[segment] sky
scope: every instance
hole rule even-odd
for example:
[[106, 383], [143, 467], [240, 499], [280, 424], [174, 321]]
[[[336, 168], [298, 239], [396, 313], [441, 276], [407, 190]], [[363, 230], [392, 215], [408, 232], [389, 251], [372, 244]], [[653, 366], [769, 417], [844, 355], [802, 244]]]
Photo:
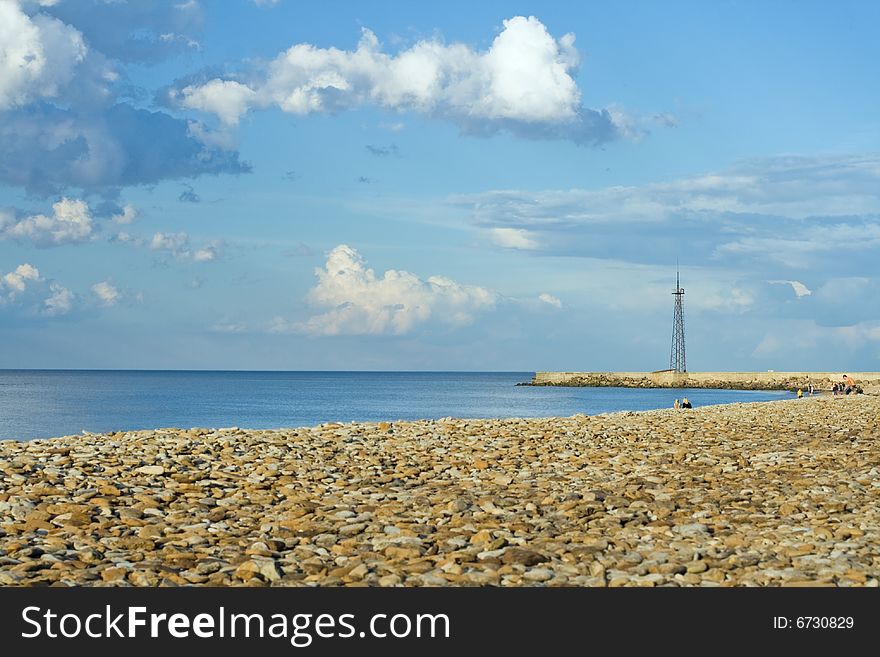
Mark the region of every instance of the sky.
[[880, 371], [880, 87], [877, 82], [879, 4], [874, 2], [443, 2], [302, 2], [290, 0], [0, 0], [0, 368], [363, 370], [655, 370], [669, 367], [676, 266], [683, 289], [689, 371]]

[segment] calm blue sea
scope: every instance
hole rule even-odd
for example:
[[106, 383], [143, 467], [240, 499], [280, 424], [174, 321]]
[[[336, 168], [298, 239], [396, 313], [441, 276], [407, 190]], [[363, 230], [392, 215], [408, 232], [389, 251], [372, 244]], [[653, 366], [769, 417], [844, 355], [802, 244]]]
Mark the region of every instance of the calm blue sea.
[[565, 416], [628, 410], [643, 410], [671, 407], [674, 398], [687, 396], [695, 406], [733, 402], [781, 399], [791, 394], [782, 392], [601, 388], [518, 387], [514, 384], [531, 380], [533, 372], [253, 372], [231, 371], [80, 371], [0, 370], [0, 439], [28, 439], [93, 432], [174, 427], [223, 427], [272, 428], [316, 425], [328, 421], [371, 421], [452, 417], [475, 418]]

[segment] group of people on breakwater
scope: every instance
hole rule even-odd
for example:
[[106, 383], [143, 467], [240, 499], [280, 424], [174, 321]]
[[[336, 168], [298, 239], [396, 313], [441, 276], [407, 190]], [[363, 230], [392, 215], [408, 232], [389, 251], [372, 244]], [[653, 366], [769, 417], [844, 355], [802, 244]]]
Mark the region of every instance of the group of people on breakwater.
[[680, 403], [678, 399], [674, 399], [673, 408], [676, 409], [687, 409], [692, 408], [691, 402], [685, 396]]
[[863, 391], [850, 376], [845, 374], [842, 381], [833, 385], [832, 388], [832, 393], [835, 395], [861, 394]]
[[[841, 382], [833, 382], [830, 389], [833, 395], [863, 394], [863, 389], [857, 385], [854, 379], [847, 374], [844, 374]], [[807, 394], [811, 397], [816, 391], [814, 386], [810, 383]], [[797, 395], [799, 399], [804, 397], [804, 392], [803, 388], [798, 388]]]

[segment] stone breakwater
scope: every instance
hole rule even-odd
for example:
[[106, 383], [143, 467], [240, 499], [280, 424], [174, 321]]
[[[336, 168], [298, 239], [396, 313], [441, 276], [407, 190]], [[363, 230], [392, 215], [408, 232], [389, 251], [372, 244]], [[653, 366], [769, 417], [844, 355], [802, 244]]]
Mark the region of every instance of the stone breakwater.
[[577, 586], [878, 585], [880, 574], [880, 402], [876, 397], [824, 398], [567, 418], [332, 424], [290, 430], [168, 429], [0, 443], [0, 583], [7, 585], [166, 585]]
[[[830, 390], [833, 384], [842, 381], [843, 373], [833, 372], [691, 372], [681, 373], [668, 370], [653, 372], [536, 372], [532, 381], [519, 385], [544, 386], [590, 387], [679, 388], [737, 389], [742, 390], [788, 390], [807, 389], [810, 384], [819, 390]], [[865, 392], [880, 394], [880, 373], [876, 372], [849, 373]]]

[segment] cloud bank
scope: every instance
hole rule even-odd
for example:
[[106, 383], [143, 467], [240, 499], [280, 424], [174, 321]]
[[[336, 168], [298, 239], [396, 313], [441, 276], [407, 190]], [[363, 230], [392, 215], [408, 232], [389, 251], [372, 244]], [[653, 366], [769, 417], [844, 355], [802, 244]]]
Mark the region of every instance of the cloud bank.
[[300, 116], [318, 113], [336, 113], [371, 105], [393, 113], [410, 112], [455, 124], [464, 134], [489, 135], [503, 130], [520, 137], [539, 139], [567, 139], [579, 144], [597, 144], [633, 134], [632, 122], [620, 108], [591, 109], [583, 105], [581, 92], [574, 78], [580, 61], [572, 33], [555, 39], [536, 17], [517, 16], [503, 22], [503, 28], [486, 51], [478, 51], [463, 43], [446, 44], [438, 39], [423, 40], [394, 55], [384, 52], [376, 34], [365, 28], [357, 48], [352, 51], [318, 47], [304, 42], [293, 46], [246, 79], [215, 78], [198, 84], [181, 84], [170, 91], [170, 99], [180, 107], [212, 113], [227, 125], [235, 125], [252, 109], [272, 107]]
[[495, 190], [451, 198], [449, 202], [469, 210], [473, 223], [499, 245], [542, 253], [602, 257], [608, 253], [637, 262], [671, 261], [678, 255], [691, 263], [746, 262], [759, 268], [774, 267], [804, 268], [826, 263], [845, 253], [851, 267], [866, 267], [880, 245], [880, 154], [868, 153], [847, 155], [785, 156], [743, 161], [725, 170], [667, 182], [588, 189], [550, 190]]

